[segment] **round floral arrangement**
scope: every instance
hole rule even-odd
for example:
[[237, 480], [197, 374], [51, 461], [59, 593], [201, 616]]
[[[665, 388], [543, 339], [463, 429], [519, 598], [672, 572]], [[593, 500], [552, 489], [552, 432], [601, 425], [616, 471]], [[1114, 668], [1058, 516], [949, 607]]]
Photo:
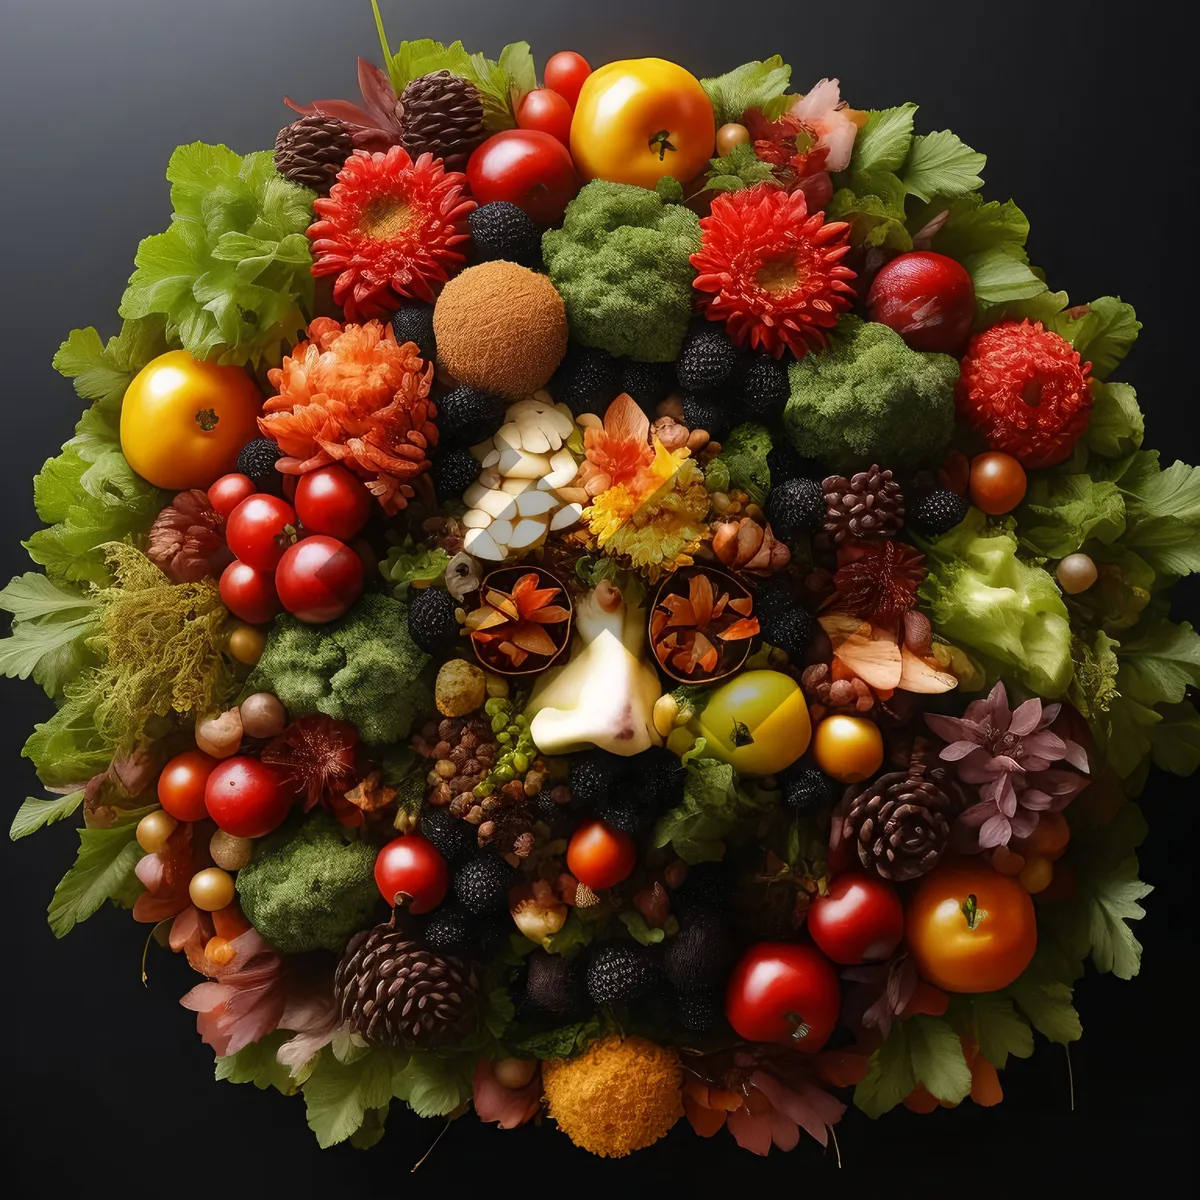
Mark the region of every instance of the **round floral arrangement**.
[[1152, 764], [1185, 775], [1200, 764], [1200, 638], [1167, 616], [1170, 584], [1200, 567], [1200, 473], [1146, 448], [1134, 390], [1113, 378], [1140, 329], [1131, 305], [1111, 296], [1074, 305], [1028, 262], [1022, 210], [981, 196], [983, 157], [950, 132], [915, 133], [915, 105], [859, 112], [829, 78], [799, 92], [779, 56], [703, 80], [658, 57], [591, 66], [572, 51], [551, 56], [540, 84], [525, 42], [494, 60], [424, 39], [392, 46], [379, 22], [383, 68], [359, 60], [361, 98], [297, 104], [272, 153], [191, 143], [170, 158], [172, 223], [140, 244], [114, 338], [76, 329], [54, 360], [90, 407], [33, 483], [41, 528], [24, 544], [38, 566], [0, 591], [14, 628], [0, 648], [5, 673], [37, 681], [58, 707], [25, 744], [47, 796], [23, 802], [10, 836], [82, 817], [78, 855], [49, 902], [58, 937], [111, 900], [199, 973], [183, 1002], [216, 1055], [216, 1077], [302, 1095], [319, 1144], [377, 1142], [393, 1098], [425, 1117], [474, 1113], [507, 1129], [547, 1117], [585, 1151], [617, 1157], [654, 1143], [680, 1121], [759, 1154], [829, 1137], [851, 1103], [867, 1114], [999, 1102], [1006, 1060], [1082, 1034], [1071, 996], [1087, 961], [1126, 980], [1138, 972], [1140, 792]]

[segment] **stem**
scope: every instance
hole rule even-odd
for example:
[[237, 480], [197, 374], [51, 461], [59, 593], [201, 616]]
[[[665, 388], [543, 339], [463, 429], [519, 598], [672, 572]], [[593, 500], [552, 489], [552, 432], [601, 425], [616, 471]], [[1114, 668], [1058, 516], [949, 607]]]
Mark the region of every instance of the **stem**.
[[219, 418], [214, 409], [210, 409], [198, 410], [194, 418], [204, 432], [210, 432], [216, 428], [219, 422]]
[[416, 1163], [411, 1167], [410, 1173], [415, 1173], [430, 1156], [451, 1125], [451, 1119], [447, 1119], [445, 1124], [434, 1140], [426, 1151]]
[[661, 163], [665, 161], [665, 155], [668, 150], [674, 152], [678, 149], [670, 142], [670, 132], [666, 129], [662, 129], [650, 138], [648, 143], [649, 147], [652, 151], [657, 149]]
[[785, 1013], [785, 1018], [793, 1029], [789, 1039], [798, 1044], [811, 1032], [811, 1026], [805, 1022], [797, 1011], [791, 1010]]
[[976, 896], [974, 894], [970, 894], [962, 906], [962, 911], [966, 919], [969, 928], [974, 930], [984, 914], [979, 908]]
[[372, 0], [372, 6], [377, 30], [386, 67], [395, 89], [396, 83], [393, 67], [393, 57], [390, 50], [380, 10], [376, 0]]

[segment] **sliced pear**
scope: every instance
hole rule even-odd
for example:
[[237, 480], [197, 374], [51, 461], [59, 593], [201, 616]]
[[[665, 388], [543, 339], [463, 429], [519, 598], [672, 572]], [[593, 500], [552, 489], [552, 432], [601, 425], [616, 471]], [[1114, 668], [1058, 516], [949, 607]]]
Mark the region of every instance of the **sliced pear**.
[[482, 469], [478, 478], [478, 483], [485, 488], [490, 489], [497, 489], [500, 487], [502, 480], [498, 471], [493, 466]]
[[500, 474], [507, 479], [518, 478], [527, 480], [540, 478], [549, 473], [550, 467], [548, 458], [542, 454], [529, 453], [519, 450], [507, 449], [502, 451], [497, 465]]
[[472, 508], [478, 505], [483, 496], [484, 496], [490, 488], [481, 482], [477, 481], [469, 486], [463, 494], [462, 502]]
[[489, 533], [495, 543], [500, 547], [508, 547], [512, 533], [512, 524], [509, 519], [495, 520], [489, 528]]
[[564, 448], [559, 450], [549, 458], [550, 470], [543, 478], [550, 488], [559, 488], [569, 485], [575, 477], [578, 471], [578, 466], [574, 457], [570, 450]]
[[539, 425], [533, 421], [525, 421], [518, 425], [521, 441], [521, 449], [530, 453], [544, 454], [551, 450], [550, 440]]
[[503, 481], [500, 489], [510, 496], [517, 496], [536, 486], [535, 481], [530, 479], [516, 478], [508, 478]]
[[494, 436], [495, 446], [502, 451], [506, 449], [513, 449], [520, 450], [522, 446], [520, 427], [514, 422], [510, 421], [503, 424]]

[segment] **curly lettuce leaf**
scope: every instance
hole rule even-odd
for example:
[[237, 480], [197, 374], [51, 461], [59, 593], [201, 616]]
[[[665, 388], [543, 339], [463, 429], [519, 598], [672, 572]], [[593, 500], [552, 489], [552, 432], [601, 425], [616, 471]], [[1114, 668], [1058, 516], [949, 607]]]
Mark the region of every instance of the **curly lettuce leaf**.
[[984, 186], [980, 173], [986, 164], [986, 156], [975, 151], [948, 130], [913, 137], [910, 151], [901, 173], [905, 191], [923, 201], [931, 201], [935, 196], [950, 200], [968, 194]]
[[1091, 377], [1104, 382], [1128, 353], [1142, 327], [1132, 306], [1117, 297], [1102, 297], [1089, 304], [1071, 308], [1058, 315], [1048, 326], [1071, 343], [1084, 361], [1091, 361]]
[[1129, 385], [1121, 383], [1099, 383], [1092, 386], [1093, 406], [1083, 441], [1088, 450], [1107, 458], [1116, 458], [1130, 454], [1141, 446], [1144, 435], [1144, 419], [1139, 406], [1135, 390]]
[[687, 763], [683, 800], [659, 819], [654, 832], [654, 844], [660, 847], [670, 845], [681, 858], [690, 863], [719, 860], [724, 856], [725, 839], [739, 834], [745, 826], [754, 823], [777, 804], [777, 794], [740, 786], [733, 766], [712, 758], [696, 758]]
[[96, 774], [106, 769], [112, 760], [114, 747], [96, 729], [93, 704], [86, 699], [71, 698], [71, 688], [65, 701], [55, 714], [46, 721], [35, 725], [34, 730], [23, 746], [22, 754], [33, 762], [39, 778], [47, 788], [56, 789], [79, 786]]
[[1125, 529], [1125, 502], [1119, 489], [1115, 483], [1094, 480], [1086, 474], [1068, 474], [1046, 471], [1033, 474], [1023, 503], [1016, 513], [1021, 544], [1038, 556], [1057, 559], [1077, 551], [1091, 538], [1108, 545], [1119, 538]]
[[0, 642], [0, 671], [10, 678], [27, 678], [31, 675], [51, 698], [61, 695], [64, 689], [96, 656], [87, 648], [86, 641], [98, 628], [99, 606], [96, 598], [58, 587], [44, 575], [29, 572], [12, 580], [0, 593], [0, 608], [13, 614], [12, 634]]
[[84, 800], [84, 791], [78, 790], [65, 795], [49, 799], [26, 798], [21, 805], [14, 817], [9, 831], [10, 840], [15, 841], [28, 836], [39, 829], [67, 818], [75, 813]]
[[948, 1019], [955, 1029], [974, 1040], [982, 1056], [998, 1069], [1004, 1069], [1010, 1055], [1020, 1058], [1030, 1058], [1035, 1047], [1030, 1023], [1014, 1008], [1013, 1001], [1001, 993], [984, 993], [976, 995], [956, 995], [951, 997]]
[[319, 1146], [323, 1149], [347, 1140], [357, 1133], [373, 1110], [387, 1109], [393, 1094], [393, 1057], [389, 1050], [376, 1048], [350, 1062], [343, 1063], [331, 1052], [322, 1052], [302, 1088], [307, 1112], [307, 1123], [316, 1136]]
[[898, 172], [908, 159], [913, 140], [913, 127], [917, 105], [910, 102], [890, 109], [869, 111], [867, 123], [857, 132], [849, 170], [853, 172]]
[[393, 595], [400, 600], [406, 600], [410, 587], [430, 584], [442, 578], [451, 557], [439, 547], [430, 547], [414, 541], [410, 535], [400, 544], [390, 548], [386, 557], [379, 565], [380, 572], [384, 579], [392, 585]]
[[720, 76], [703, 79], [699, 82], [713, 104], [716, 126], [741, 122], [747, 109], [759, 108], [771, 119], [777, 118], [783, 112], [792, 69], [776, 54], [767, 60], [748, 62]]
[[314, 193], [279, 176], [269, 150], [242, 157], [224, 146], [197, 142], [176, 148], [166, 169], [174, 211], [167, 231], [142, 240], [135, 258], [135, 271], [121, 301], [120, 314], [127, 318], [165, 316], [168, 336], [199, 359], [239, 365], [279, 361], [284, 343], [294, 343], [312, 311], [312, 259], [305, 231], [311, 223]]

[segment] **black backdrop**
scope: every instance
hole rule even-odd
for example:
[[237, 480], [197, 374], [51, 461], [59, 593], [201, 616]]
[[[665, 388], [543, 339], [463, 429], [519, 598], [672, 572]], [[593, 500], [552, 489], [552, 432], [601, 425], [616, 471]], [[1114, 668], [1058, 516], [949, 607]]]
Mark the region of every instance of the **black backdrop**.
[[[701, 76], [780, 51], [800, 89], [834, 73], [857, 108], [919, 101], [919, 129], [950, 128], [988, 156], [987, 195], [1018, 200], [1032, 221], [1031, 257], [1079, 302], [1112, 291], [1134, 303], [1146, 327], [1121, 376], [1137, 385], [1147, 416], [1147, 444], [1195, 463], [1200, 453], [1194, 410], [1194, 318], [1183, 308], [1196, 272], [1194, 118], [1185, 38], [1162, 7], [991, 3], [720, 4], [719, 0], [509, 0], [382, 0], [391, 35], [461, 38], [493, 55], [509, 40], [530, 40], [540, 65], [556, 49], [576, 48], [593, 62], [652, 54], [676, 59]], [[587, 1158], [551, 1129], [501, 1133], [470, 1118], [456, 1123], [414, 1181], [407, 1172], [440, 1127], [394, 1108], [387, 1139], [371, 1152], [317, 1151], [299, 1100], [212, 1082], [212, 1055], [175, 999], [195, 980], [184, 963], [155, 950], [146, 989], [138, 978], [144, 929], [110, 908], [58, 943], [42, 917], [48, 897], [73, 854], [75, 832], [63, 824], [1, 851], [4, 860], [3, 1129], [21, 1195], [88, 1185], [187, 1196], [273, 1187], [289, 1195], [394, 1194], [409, 1186], [580, 1190], [582, 1166], [596, 1186], [658, 1191], [669, 1186], [787, 1185], [846, 1186], [812, 1142], [764, 1161], [740, 1151], [724, 1133], [702, 1146], [685, 1125], [652, 1150], [616, 1164]], [[224, 141], [241, 152], [268, 146], [288, 116], [281, 97], [353, 96], [355, 54], [378, 58], [368, 0], [9, 0], [0, 39], [0, 225], [4, 531], [0, 570], [5, 578], [28, 568], [17, 541], [35, 527], [29, 478], [68, 434], [80, 405], [48, 363], [70, 328], [94, 323], [107, 338], [139, 237], [165, 227], [169, 211], [163, 168], [174, 145], [192, 140]], [[1193, 924], [1191, 784], [1155, 774], [1143, 797], [1153, 832], [1143, 851], [1143, 876], [1156, 885], [1142, 929], [1146, 966], [1132, 984], [1089, 975], [1076, 993], [1086, 1036], [1073, 1050], [1077, 1110], [1070, 1112], [1064, 1052], [1046, 1044], [1004, 1073], [1005, 1104], [916, 1117], [902, 1109], [874, 1124], [853, 1111], [839, 1128], [846, 1166], [904, 1194], [959, 1182], [990, 1195], [1007, 1186], [1037, 1193], [1068, 1178], [1107, 1181], [1140, 1163], [1158, 1172], [1181, 1156], [1195, 1035], [1183, 974]], [[19, 750], [31, 722], [49, 709], [33, 684], [4, 683], [0, 745], [9, 811], [37, 786]], [[1200, 588], [1180, 588], [1175, 616], [1196, 616]]]

